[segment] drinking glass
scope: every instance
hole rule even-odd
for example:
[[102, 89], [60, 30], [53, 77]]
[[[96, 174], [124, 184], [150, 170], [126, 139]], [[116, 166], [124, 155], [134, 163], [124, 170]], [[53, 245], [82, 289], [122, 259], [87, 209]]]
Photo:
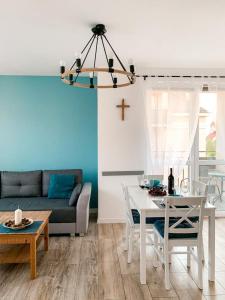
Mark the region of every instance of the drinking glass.
[[182, 178], [180, 185], [180, 189], [181, 193], [185, 195], [190, 192], [190, 182], [189, 178], [184, 178], [183, 180]]

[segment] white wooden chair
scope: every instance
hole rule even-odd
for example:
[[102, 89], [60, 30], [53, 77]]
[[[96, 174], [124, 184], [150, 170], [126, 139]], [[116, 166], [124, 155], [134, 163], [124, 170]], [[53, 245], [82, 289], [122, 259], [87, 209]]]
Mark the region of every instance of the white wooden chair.
[[[206, 197], [206, 201], [208, 201], [208, 184], [205, 183], [201, 181], [192, 180], [191, 189], [191, 193], [196, 196], [204, 196]], [[204, 250], [203, 235], [202, 238], [202, 262], [204, 262]]]
[[200, 181], [194, 180], [191, 181], [191, 183], [189, 178], [185, 178], [181, 180], [180, 185], [180, 189], [181, 193], [183, 192], [185, 194], [183, 190], [183, 185], [185, 185], [187, 187], [185, 188], [187, 193], [190, 193], [197, 196], [206, 196], [207, 198], [208, 191], [208, 187], [206, 183]]
[[[132, 209], [130, 203], [130, 197], [129, 195], [127, 186], [123, 184], [121, 184], [124, 198], [125, 202], [126, 214], [126, 234], [125, 232], [126, 237], [125, 246], [125, 250], [128, 250], [128, 263], [131, 263], [132, 259], [132, 252], [134, 239], [134, 235], [136, 234], [140, 235], [140, 217], [139, 213], [136, 209]], [[148, 241], [147, 245], [152, 245], [153, 243], [153, 238], [151, 238], [151, 235], [153, 235], [153, 226], [154, 222], [163, 218], [146, 218], [146, 228]]]
[[208, 191], [208, 187], [206, 183], [200, 181], [192, 180], [191, 189], [191, 193], [196, 196], [205, 196], [207, 199]]
[[216, 178], [210, 177], [207, 182], [207, 198], [208, 202], [209, 202], [214, 205], [218, 201], [222, 202], [222, 192], [219, 187], [218, 182]]
[[[169, 270], [169, 258], [171, 254], [180, 254], [182, 253], [187, 254], [187, 265], [190, 266], [190, 256], [191, 254], [198, 264], [198, 285], [201, 290], [202, 288], [202, 237], [203, 215], [202, 211], [206, 201], [206, 196], [176, 197], [165, 197], [165, 220], [158, 221], [154, 223], [154, 233], [155, 267], [158, 257], [165, 266], [165, 285], [166, 289], [170, 289]], [[173, 247], [186, 247], [187, 250], [183, 252], [179, 251], [173, 251]], [[192, 248], [197, 248], [197, 254], [196, 256]], [[161, 251], [159, 245], [162, 245], [164, 251]], [[197, 217], [198, 221], [195, 221]]]
[[207, 197], [207, 201], [212, 204], [214, 205], [217, 200], [220, 199], [221, 199], [221, 194], [220, 189], [215, 179], [211, 178], [210, 179], [206, 178], [206, 183], [202, 181], [198, 181], [194, 180], [190, 183], [190, 179], [189, 178], [185, 178], [181, 181], [180, 186], [180, 190], [182, 190], [182, 184], [184, 183], [188, 186], [189, 190], [188, 192], [191, 192], [196, 195], [204, 195]]
[[[205, 183], [201, 181], [193, 180], [192, 180], [190, 184], [190, 180], [189, 178], [185, 178], [181, 181], [180, 186], [180, 188], [181, 190], [182, 182], [185, 181], [187, 182], [185, 183], [189, 188], [188, 192], [195, 196], [205, 196], [208, 202], [208, 188], [209, 188], [208, 184]], [[204, 248], [203, 239], [202, 242], [202, 262], [204, 262]]]

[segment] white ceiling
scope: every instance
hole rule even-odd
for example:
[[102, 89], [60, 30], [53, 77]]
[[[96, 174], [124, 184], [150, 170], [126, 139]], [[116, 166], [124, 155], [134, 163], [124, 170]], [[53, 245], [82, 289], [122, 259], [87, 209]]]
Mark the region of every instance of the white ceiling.
[[93, 0], [63, 0], [14, 0], [8, 1], [0, 0], [0, 74], [57, 75], [58, 71], [58, 61], [63, 58], [68, 64], [72, 63], [75, 53], [80, 51], [91, 35], [90, 29], [93, 24], [104, 23], [107, 27], [108, 33], [107, 35], [115, 49], [124, 61], [131, 57], [139, 68], [145, 67], [156, 68], [225, 68], [225, 0], [219, 0], [138, 0]]

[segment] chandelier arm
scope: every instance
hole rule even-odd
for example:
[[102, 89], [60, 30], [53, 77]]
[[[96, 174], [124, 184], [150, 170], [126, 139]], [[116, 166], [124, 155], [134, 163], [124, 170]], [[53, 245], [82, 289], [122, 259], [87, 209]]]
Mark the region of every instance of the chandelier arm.
[[[94, 69], [96, 65], [97, 52], [98, 46], [98, 40], [99, 36], [97, 36], [96, 45], [95, 50], [94, 63]], [[93, 79], [94, 77], [94, 70], [93, 72]]]
[[[104, 51], [107, 63], [107, 64], [109, 68], [109, 63], [107, 54], [104, 43], [102, 36], [101, 35], [101, 39]], [[112, 81], [113, 84], [113, 77], [112, 73], [110, 73]]]
[[[94, 38], [95, 34], [94, 33], [90, 39], [81, 52], [82, 55], [83, 53], [87, 47], [90, 43], [93, 38]], [[76, 59], [70, 68], [71, 71], [76, 64]]]
[[[96, 35], [94, 35], [94, 37], [89, 47], [87, 52], [83, 61], [80, 69], [82, 69], [86, 60], [87, 57], [89, 53], [94, 41], [96, 37]], [[76, 82], [78, 77], [80, 73], [78, 72], [75, 78], [74, 82]]]
[[76, 64], [76, 59], [70, 68], [71, 71]]
[[[107, 42], [111, 49], [115, 55], [123, 70], [127, 72], [127, 71], [119, 57], [115, 51], [105, 35], [104, 33], [103, 36]], [[128, 75], [127, 76], [127, 77], [130, 82], [131, 84], [132, 82], [132, 81]]]
[[83, 53], [86, 49], [88, 45], [89, 45], [91, 41], [95, 36], [95, 35], [94, 33], [86, 45], [81, 52], [82, 55]]

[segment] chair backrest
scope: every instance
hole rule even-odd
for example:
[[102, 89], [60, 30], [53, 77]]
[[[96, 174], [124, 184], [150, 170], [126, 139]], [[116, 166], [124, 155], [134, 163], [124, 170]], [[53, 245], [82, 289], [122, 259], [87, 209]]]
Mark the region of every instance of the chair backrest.
[[133, 226], [134, 224], [132, 213], [131, 209], [130, 200], [128, 189], [128, 187], [124, 184], [123, 183], [121, 184], [124, 198], [125, 204], [126, 214], [127, 220], [129, 223], [129, 224]]
[[196, 195], [201, 196], [206, 196], [207, 198], [208, 187], [207, 189], [207, 184], [203, 182], [194, 180], [192, 180], [192, 191], [193, 195], [198, 196]]
[[220, 199], [221, 199], [221, 193], [220, 188], [218, 184], [218, 179], [214, 177], [210, 177], [207, 181], [207, 198], [208, 202], [212, 203], [214, 205], [217, 200]]
[[142, 185], [142, 183], [145, 179], [146, 180], [149, 182], [151, 180], [155, 180], [153, 179], [160, 180], [162, 183], [164, 176], [162, 175], [151, 175], [143, 174], [145, 175], [141, 175], [137, 176], [139, 185]]
[[186, 185], [187, 192], [193, 194], [191, 195], [200, 196], [207, 196], [208, 188], [207, 189], [207, 184], [203, 182], [195, 180], [192, 180], [190, 185], [190, 180], [189, 178], [185, 178], [181, 180], [180, 187], [181, 192], [182, 192], [182, 188], [183, 184], [184, 186]]
[[[165, 197], [165, 220], [164, 237], [167, 241], [170, 233], [177, 234], [196, 234], [199, 239], [202, 233], [203, 215], [202, 211], [206, 201], [206, 197], [204, 196], [177, 197]], [[189, 227], [179, 228], [179, 225], [184, 222], [190, 225]], [[175, 222], [170, 223], [171, 218], [176, 218]]]

